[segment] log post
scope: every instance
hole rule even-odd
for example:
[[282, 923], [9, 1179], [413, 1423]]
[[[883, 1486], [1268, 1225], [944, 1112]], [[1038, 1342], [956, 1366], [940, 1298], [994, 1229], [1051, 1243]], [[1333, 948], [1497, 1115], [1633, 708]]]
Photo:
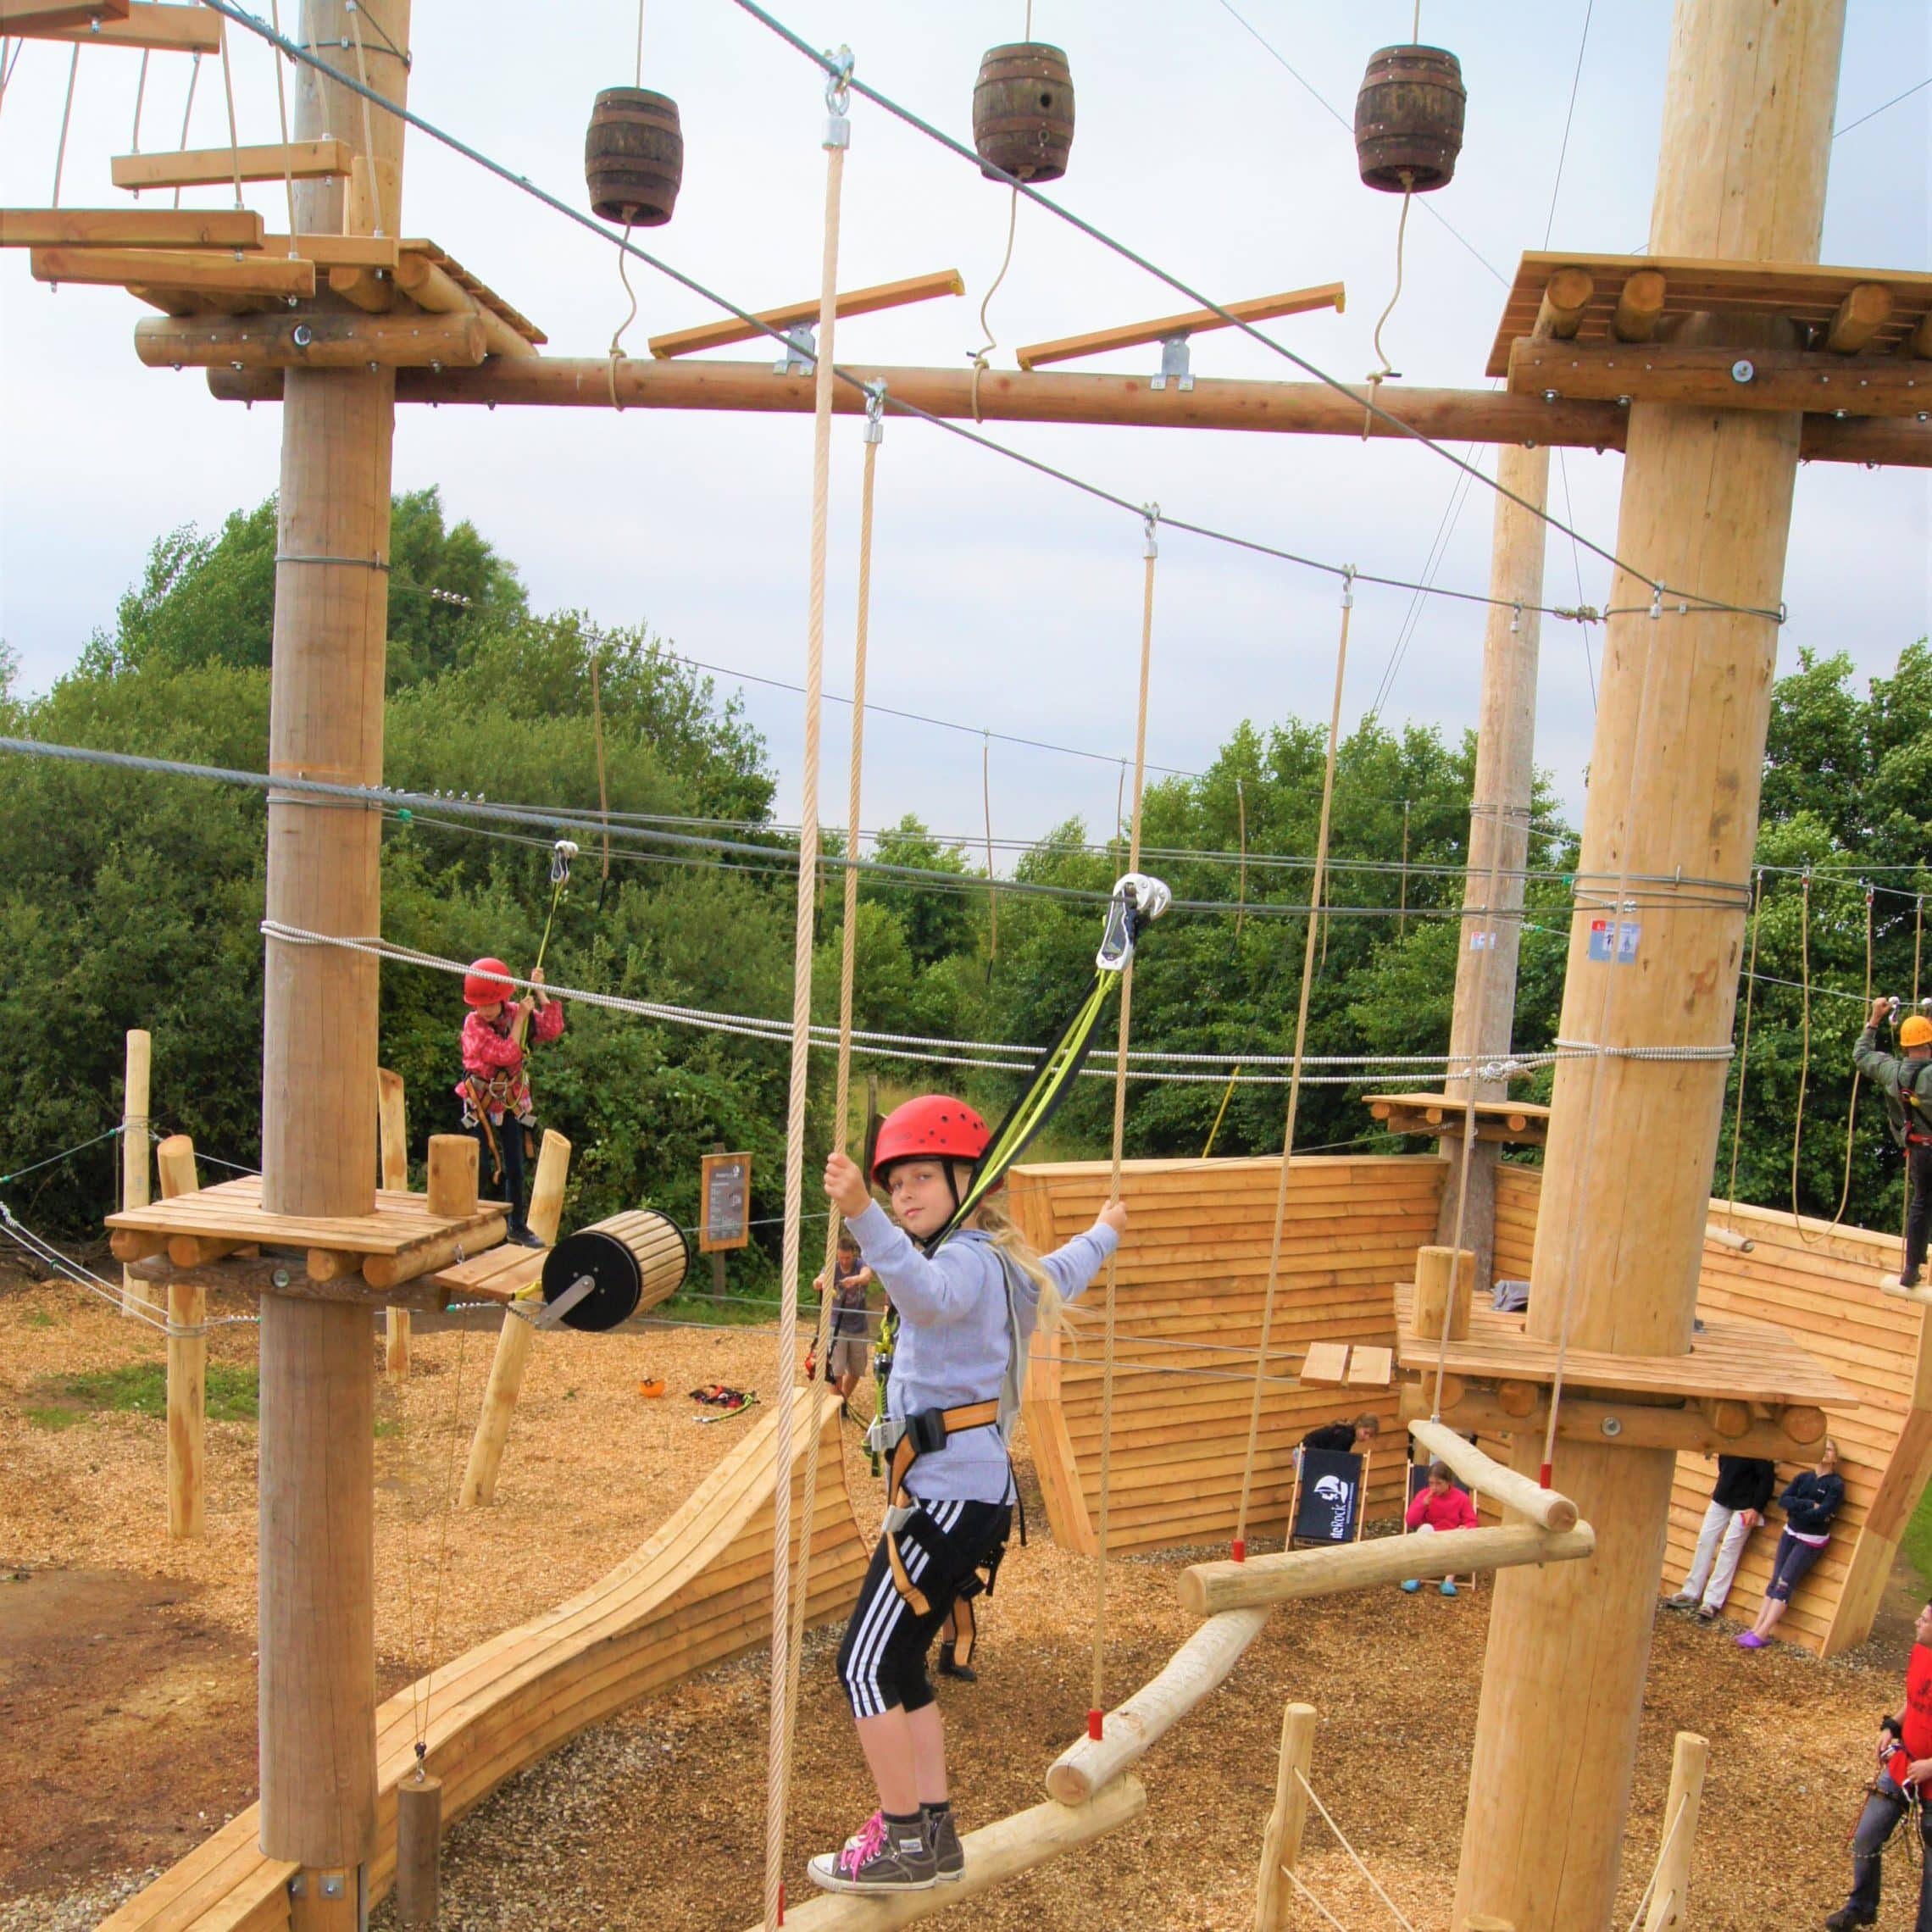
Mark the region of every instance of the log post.
[[[125, 1070], [121, 1150], [122, 1169], [121, 1205], [125, 1208], [147, 1207], [151, 1202], [150, 1128], [152, 1037], [146, 1030], [130, 1030], [125, 1035]], [[128, 1316], [156, 1306], [157, 1297], [124, 1264], [122, 1310]]]
[[[1524, 502], [1498, 494], [1494, 512], [1490, 595], [1502, 601], [1489, 611], [1485, 640], [1466, 878], [1450, 1043], [1452, 1055], [1503, 1059], [1511, 1049], [1534, 778], [1534, 743], [1546, 526], [1524, 503], [1542, 510], [1548, 497], [1549, 448], [1505, 447], [1498, 451], [1497, 483]], [[1474, 1252], [1476, 1290], [1486, 1295], [1494, 1279], [1496, 1143], [1464, 1138], [1460, 1132], [1437, 1143], [1450, 1163], [1439, 1213], [1437, 1241]], [[1444, 1090], [1457, 1100], [1507, 1098], [1507, 1082], [1476, 1080], [1452, 1073]], [[1461, 1169], [1468, 1163], [1466, 1202]]]
[[402, 1779], [397, 1788], [397, 1849], [395, 1889], [397, 1922], [405, 1927], [436, 1927], [440, 1917], [440, 1850], [442, 1780], [425, 1772], [419, 1763], [415, 1772]]
[[[1777, 642], [1775, 618], [1720, 612], [1651, 619], [1652, 585], [1619, 570], [1613, 589], [1563, 1014], [1563, 1037], [1611, 1045], [1724, 1049], [1730, 1043]], [[1675, 1457], [1668, 1451], [1563, 1443], [1562, 1484], [1596, 1530], [1599, 1552], [1590, 1563], [1508, 1571], [1496, 1583], [1453, 1917], [1500, 1915], [1526, 1932], [1599, 1932], [1613, 1906]], [[1571, 1347], [1677, 1356], [1689, 1347], [1727, 1066], [1713, 1059], [1567, 1061], [1558, 1065], [1528, 1319], [1532, 1335], [1553, 1342], [1568, 1310]], [[1844, 23], [1844, 0], [1677, 0], [1650, 244], [1652, 256], [1816, 262]], [[1778, 610], [1802, 423], [1797, 416], [1638, 402], [1630, 408], [1617, 552], [1652, 579], [1755, 611]], [[1624, 867], [1645, 884], [1632, 963], [1591, 958], [1591, 928]], [[1762, 348], [1785, 329], [1690, 318], [1685, 341]], [[1516, 1468], [1537, 1469], [1541, 1440], [1517, 1435]]]
[[[535, 1329], [521, 1314], [506, 1309], [457, 1505], [466, 1509], [491, 1503], [508, 1430], [535, 1337]], [[558, 1234], [571, 1143], [559, 1133], [547, 1130], [541, 1144], [527, 1219], [529, 1227], [547, 1245], [553, 1245]]]
[[1643, 1932], [1662, 1932], [1686, 1922], [1689, 1884], [1709, 1746], [1707, 1739], [1690, 1732], [1679, 1732], [1674, 1738], [1672, 1768], [1663, 1818], [1663, 1831]]
[[[261, 1302], [259, 1458], [259, 1780], [262, 1852], [297, 1867], [289, 1897], [291, 1932], [354, 1932], [363, 1913], [376, 1824], [373, 1575], [374, 1363], [367, 1308], [267, 1294]], [[302, 369], [286, 372], [270, 706], [269, 771], [370, 786], [380, 784], [395, 372]], [[269, 938], [264, 980], [263, 1202], [272, 1213], [364, 1216], [374, 1210], [378, 970], [373, 958]], [[379, 813], [271, 791], [268, 804], [267, 911], [270, 919], [308, 931], [359, 936], [380, 931]], [[370, 87], [399, 103], [407, 94], [410, 0], [389, 0], [380, 36], [360, 33], [346, 0], [304, 0], [297, 36], [305, 45], [333, 48], [362, 42]], [[295, 137], [331, 137], [400, 169], [402, 123], [301, 66], [295, 77]], [[345, 183], [340, 175], [296, 185], [298, 232], [341, 233]], [[400, 206], [385, 205], [382, 226], [399, 231]]]
[[[385, 1191], [402, 1191], [408, 1189], [408, 1153], [406, 1097], [402, 1077], [389, 1069], [379, 1069], [377, 1119], [380, 1186]], [[411, 1314], [408, 1309], [391, 1307], [386, 1308], [385, 1371], [391, 1381], [406, 1382], [410, 1370]]]
[[[168, 1318], [166, 1394], [168, 1518], [169, 1536], [176, 1540], [199, 1540], [205, 1533], [205, 1485], [206, 1289], [201, 1286], [170, 1285], [166, 1291]], [[199, 1185], [192, 1142], [186, 1135], [175, 1135], [161, 1142], [155, 1152], [164, 1200], [197, 1191]]]
[[1266, 1826], [1258, 1881], [1255, 1932], [1285, 1932], [1293, 1887], [1285, 1875], [1297, 1863], [1307, 1812], [1307, 1780], [1311, 1767], [1317, 1713], [1310, 1704], [1290, 1703], [1284, 1714], [1274, 1807]]
[[475, 1212], [479, 1198], [480, 1151], [476, 1140], [469, 1134], [430, 1135], [428, 1145], [426, 1205], [430, 1215], [452, 1219], [464, 1219]]

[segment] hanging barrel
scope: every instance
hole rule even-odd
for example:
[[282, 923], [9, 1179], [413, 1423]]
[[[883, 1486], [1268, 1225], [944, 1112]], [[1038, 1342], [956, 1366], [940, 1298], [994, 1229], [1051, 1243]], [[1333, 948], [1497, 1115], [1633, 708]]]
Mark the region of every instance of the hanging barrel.
[[987, 178], [997, 179], [997, 169], [1036, 185], [1058, 180], [1065, 174], [1074, 130], [1074, 96], [1067, 58], [1060, 48], [1046, 43], [1025, 42], [994, 47], [985, 54], [974, 92], [973, 116], [974, 144]]
[[544, 1257], [542, 1284], [545, 1302], [554, 1302], [582, 1279], [593, 1283], [589, 1293], [561, 1315], [564, 1324], [589, 1332], [612, 1330], [641, 1309], [657, 1306], [680, 1290], [688, 1274], [691, 1253], [688, 1239], [676, 1224], [657, 1211], [643, 1209], [618, 1213], [564, 1238]]
[[1360, 178], [1365, 185], [1388, 192], [1428, 192], [1451, 180], [1463, 137], [1466, 92], [1457, 58], [1447, 50], [1420, 45], [1400, 45], [1378, 49], [1368, 64], [1356, 105], [1355, 131]]
[[639, 88], [620, 87], [604, 90], [596, 98], [586, 141], [586, 173], [592, 212], [602, 219], [636, 226], [659, 226], [670, 220], [683, 176], [683, 142], [678, 107], [669, 97]]

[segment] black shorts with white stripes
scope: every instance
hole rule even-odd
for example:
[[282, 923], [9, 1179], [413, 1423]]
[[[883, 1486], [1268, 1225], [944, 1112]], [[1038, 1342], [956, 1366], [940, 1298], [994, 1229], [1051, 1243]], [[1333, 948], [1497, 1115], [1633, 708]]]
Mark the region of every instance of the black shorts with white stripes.
[[932, 1702], [935, 1694], [925, 1668], [926, 1657], [958, 1590], [1009, 1533], [1011, 1505], [969, 1501], [919, 1501], [915, 1513], [898, 1535], [900, 1555], [909, 1579], [929, 1602], [927, 1614], [918, 1616], [894, 1587], [884, 1535], [876, 1547], [838, 1657], [838, 1673], [856, 1717], [874, 1717], [896, 1707], [913, 1712]]

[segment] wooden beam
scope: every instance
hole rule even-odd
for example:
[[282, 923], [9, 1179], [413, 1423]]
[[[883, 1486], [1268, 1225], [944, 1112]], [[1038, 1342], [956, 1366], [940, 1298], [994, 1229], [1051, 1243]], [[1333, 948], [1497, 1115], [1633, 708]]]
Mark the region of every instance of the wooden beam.
[[480, 319], [489, 354], [534, 359], [539, 350], [498, 314], [460, 286], [445, 269], [423, 254], [412, 253], [402, 255], [397, 270], [396, 283], [419, 308], [433, 313], [447, 314], [475, 313]]
[[1557, 269], [1551, 277], [1541, 297], [1535, 328], [1537, 336], [1567, 340], [1576, 335], [1584, 314], [1595, 292], [1594, 279], [1585, 270], [1573, 266]]
[[1594, 1553], [1596, 1540], [1589, 1524], [1582, 1524], [1557, 1534], [1526, 1524], [1452, 1530], [1429, 1536], [1380, 1537], [1358, 1543], [1192, 1565], [1178, 1579], [1181, 1606], [1191, 1614], [1207, 1616], [1290, 1601], [1330, 1596], [1410, 1579], [1438, 1577], [1587, 1557]]
[[[964, 294], [964, 281], [957, 269], [948, 269], [855, 290], [837, 297], [836, 315], [841, 319], [918, 303], [943, 296]], [[647, 344], [653, 358], [666, 359], [763, 337], [764, 330], [733, 318], [651, 337]], [[815, 297], [757, 314], [756, 321], [782, 332], [817, 320], [821, 304]]]
[[[145, 1030], [128, 1030], [125, 1043], [124, 1108], [120, 1153], [123, 1205], [144, 1208], [151, 1200], [152, 1163], [150, 1115], [152, 1039]], [[158, 1312], [158, 1300], [139, 1286], [130, 1269], [124, 1266], [121, 1307], [124, 1314], [133, 1315], [148, 1308]]]
[[1254, 1932], [1288, 1932], [1293, 1896], [1287, 1874], [1297, 1864], [1305, 1827], [1317, 1713], [1312, 1705], [1291, 1702], [1285, 1710], [1279, 1758], [1275, 1800], [1264, 1834], [1258, 1877]]
[[1846, 293], [1826, 332], [1825, 347], [1840, 355], [1858, 354], [1867, 349], [1891, 314], [1892, 300], [1890, 291], [1881, 284], [1870, 283], [1856, 286]]
[[1270, 1613], [1266, 1607], [1234, 1609], [1209, 1618], [1178, 1650], [1167, 1666], [1148, 1684], [1103, 1719], [1102, 1739], [1084, 1738], [1062, 1753], [1047, 1772], [1048, 1792], [1063, 1806], [1085, 1803], [1141, 1758], [1154, 1743], [1224, 1680], [1260, 1631]]
[[140, 285], [171, 291], [216, 292], [308, 298], [314, 293], [315, 269], [312, 263], [253, 254], [240, 258], [218, 253], [58, 247], [36, 248], [30, 256], [32, 277], [42, 281], [102, 286]]
[[[1030, 421], [1362, 437], [1363, 402], [1317, 383], [1198, 379], [1192, 391], [1152, 391], [1146, 376], [990, 370], [980, 380], [980, 414], [985, 421]], [[1382, 403], [1415, 429], [1438, 440], [1623, 450], [1629, 413], [1611, 402], [1558, 401], [1483, 391], [1385, 389]], [[540, 356], [514, 360], [493, 357], [478, 369], [399, 372], [397, 400], [421, 404], [612, 408], [613, 367], [607, 359]], [[759, 363], [657, 362], [623, 360], [614, 370], [617, 400], [625, 408], [808, 414], [813, 386]], [[1932, 468], [1932, 427], [1910, 419], [1836, 419], [1813, 415], [1805, 418], [1800, 453], [1808, 459]], [[971, 371], [921, 367], [845, 365], [860, 382], [884, 382], [891, 395], [947, 419], [972, 419]], [[210, 371], [209, 389], [220, 400], [252, 402], [280, 400], [279, 373]], [[833, 391], [835, 412], [862, 415], [864, 396], [841, 381]], [[1370, 422], [1373, 438], [1399, 436], [1387, 424]]]
[[[168, 1525], [171, 1539], [197, 1540], [205, 1534], [205, 1482], [206, 1289], [192, 1283], [176, 1282], [167, 1289], [168, 1329], [165, 1396], [167, 1436], [166, 1473]], [[164, 1199], [198, 1191], [199, 1182], [192, 1138], [174, 1134], [156, 1147], [156, 1164]]]
[[254, 250], [264, 246], [264, 217], [251, 210], [153, 209], [0, 208], [0, 247], [103, 247], [124, 248], [176, 248], [216, 247]]
[[[1739, 1454], [1776, 1460], [1805, 1460], [1810, 1446], [1793, 1436], [1779, 1420], [1754, 1421], [1743, 1436], [1722, 1437], [1698, 1407], [1655, 1407], [1581, 1398], [1566, 1392], [1558, 1418], [1558, 1441], [1687, 1452]], [[1446, 1388], [1441, 1414], [1457, 1430], [1521, 1435], [1540, 1442], [1547, 1427], [1546, 1390], [1520, 1413], [1506, 1405], [1500, 1392], [1464, 1384], [1454, 1395]], [[1425, 1415], [1430, 1380], [1426, 1379], [1414, 1398]]]
[[1618, 340], [1626, 342], [1646, 342], [1654, 338], [1663, 314], [1668, 291], [1667, 277], [1655, 268], [1635, 270], [1625, 279], [1611, 322], [1611, 330]]
[[1514, 394], [1577, 400], [1652, 402], [1783, 413], [1802, 411], [1918, 419], [1932, 408], [1932, 374], [1910, 358], [1888, 354], [1841, 358], [1810, 352], [1648, 345], [1634, 349], [1614, 344], [1568, 343], [1558, 347], [1525, 337], [1512, 346], [1507, 385]]
[[[114, 186], [129, 189], [225, 185], [234, 181], [237, 167], [242, 181], [310, 180], [347, 175], [352, 150], [344, 140], [324, 137], [277, 144], [202, 149], [146, 152], [112, 158], [111, 175]], [[219, 16], [207, 16], [219, 26]]]
[[218, 54], [221, 45], [221, 17], [198, 5], [149, 3], [149, 0], [134, 0], [122, 9], [125, 16], [76, 26], [25, 31], [9, 26], [0, 30], [25, 37], [139, 50]]
[[0, 34], [34, 38], [42, 31], [74, 28], [86, 29], [95, 23], [127, 19], [130, 0], [0, 0]]
[[487, 352], [482, 320], [475, 313], [456, 315], [291, 313], [284, 311], [244, 318], [150, 318], [136, 324], [135, 340], [137, 357], [149, 367], [303, 367], [338, 369], [480, 364]]
[[[1176, 335], [1190, 336], [1219, 330], [1233, 325], [1220, 314], [1206, 308], [1023, 347], [1016, 352], [1019, 366], [1025, 371], [1044, 364], [1161, 341]], [[1341, 313], [1346, 306], [1345, 285], [1337, 282], [1225, 304], [1227, 316], [1242, 322], [1257, 322], [1307, 312], [1330, 309]]]
[[1442, 1424], [1420, 1419], [1409, 1422], [1409, 1435], [1432, 1458], [1441, 1461], [1471, 1489], [1546, 1530], [1561, 1533], [1576, 1527], [1578, 1507], [1571, 1499], [1496, 1463], [1454, 1430]]
[[399, 258], [400, 243], [393, 237], [358, 235], [298, 234], [291, 240], [286, 234], [268, 234], [262, 245], [268, 253], [286, 257], [291, 255], [310, 261], [319, 268], [350, 267], [394, 270]]
[[1915, 326], [1906, 344], [1906, 353], [1918, 359], [1932, 359], [1932, 310], [1929, 310]]

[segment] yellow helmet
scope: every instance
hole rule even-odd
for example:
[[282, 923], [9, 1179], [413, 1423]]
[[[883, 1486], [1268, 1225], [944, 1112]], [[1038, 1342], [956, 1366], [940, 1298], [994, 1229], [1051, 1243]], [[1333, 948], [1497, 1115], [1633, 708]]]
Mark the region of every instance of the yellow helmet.
[[1932, 1019], [1915, 1013], [1905, 1019], [1901, 1025], [1898, 1036], [1901, 1046], [1907, 1049], [1932, 1045]]

